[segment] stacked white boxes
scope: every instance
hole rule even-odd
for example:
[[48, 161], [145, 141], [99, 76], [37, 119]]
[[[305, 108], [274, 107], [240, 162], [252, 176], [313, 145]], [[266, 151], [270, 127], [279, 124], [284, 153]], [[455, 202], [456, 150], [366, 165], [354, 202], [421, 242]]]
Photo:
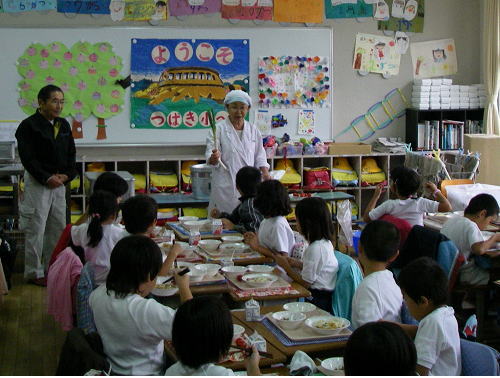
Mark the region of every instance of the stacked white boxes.
[[484, 84], [462, 85], [452, 85], [452, 79], [444, 79], [415, 79], [413, 84], [412, 99], [411, 103], [413, 108], [422, 110], [447, 109], [474, 109], [485, 107], [487, 96]]

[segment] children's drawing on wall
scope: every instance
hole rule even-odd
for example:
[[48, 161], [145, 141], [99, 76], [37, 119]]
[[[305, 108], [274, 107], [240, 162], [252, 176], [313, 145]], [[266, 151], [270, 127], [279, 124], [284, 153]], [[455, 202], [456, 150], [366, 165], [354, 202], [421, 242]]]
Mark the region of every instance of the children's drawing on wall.
[[107, 42], [100, 42], [93, 44], [86, 42], [77, 42], [70, 48], [59, 42], [54, 42], [46, 45], [35, 43], [28, 46], [23, 54], [17, 61], [18, 72], [23, 78], [18, 84], [20, 93], [18, 101], [19, 105], [26, 114], [33, 114], [38, 107], [37, 96], [38, 90], [45, 85], [52, 84], [60, 87], [65, 95], [65, 104], [61, 117], [73, 116], [72, 130], [75, 138], [83, 138], [82, 122], [93, 114], [98, 120], [98, 125], [97, 139], [106, 139], [105, 120], [120, 113], [123, 107], [125, 90], [115, 82], [121, 79], [122, 59], [113, 52], [113, 46]]
[[168, 4], [169, 6], [169, 12], [171, 16], [187, 16], [201, 14], [209, 14], [216, 13], [220, 12], [221, 4], [221, 0], [169, 0]]
[[166, 20], [168, 16], [167, 15], [167, 2], [163, 0], [156, 0], [155, 3], [155, 10], [152, 16], [151, 15], [151, 20], [155, 21]]
[[327, 57], [313, 56], [267, 56], [259, 58], [258, 67], [259, 93], [259, 105], [271, 107], [287, 107], [302, 108], [314, 106], [322, 107], [329, 106], [328, 98], [330, 91], [329, 65]]
[[396, 50], [396, 46], [394, 38], [368, 34], [358, 33], [356, 37], [355, 54], [354, 53], [353, 69], [368, 72], [379, 73], [389, 75], [396, 75], [399, 73], [400, 59], [400, 55]]
[[378, 25], [378, 30], [386, 30], [422, 33], [424, 25], [425, 5], [425, 0], [384, 0], [390, 10], [390, 17], [384, 20], [379, 20]]
[[178, 128], [182, 129], [209, 128], [208, 110], [213, 108], [216, 120], [226, 119], [227, 115], [223, 103], [226, 92], [231, 88], [245, 88], [248, 92], [249, 78], [249, 41], [241, 39], [201, 39], [197, 40], [185, 39], [133, 39], [131, 50], [131, 77], [132, 81], [131, 98], [131, 127], [157, 129]]
[[221, 12], [222, 18], [229, 19], [254, 20], [272, 20], [273, 12], [273, 0], [222, 0]]
[[375, 9], [373, 15], [374, 19], [377, 20], [381, 21], [385, 21], [389, 20], [390, 16], [389, 6], [388, 5], [385, 0], [379, 0], [375, 2]]
[[283, 114], [280, 113], [272, 115], [271, 120], [271, 126], [273, 129], [287, 126], [288, 122], [287, 118], [283, 115]]
[[56, 10], [57, 6], [56, 0], [3, 0], [2, 3], [3, 7], [3, 11], [9, 13], [26, 12], [33, 11], [37, 11]]
[[351, 0], [347, 1], [343, 0], [325, 0], [325, 14], [327, 19], [342, 18], [367, 18], [373, 16], [373, 5], [368, 3], [363, 0]]
[[315, 117], [314, 110], [308, 109], [300, 109], [298, 115], [298, 130], [297, 134], [302, 135], [314, 135], [315, 131]]
[[266, 135], [270, 133], [271, 129], [271, 115], [269, 111], [264, 109], [257, 109], [255, 112], [255, 123], [257, 128], [258, 128], [262, 135]]
[[322, 23], [324, 16], [324, 0], [274, 0], [273, 22], [311, 23]]
[[125, 0], [124, 20], [129, 21], [146, 21], [151, 19], [156, 20], [161, 19], [161, 14], [164, 10], [165, 18], [166, 20], [166, 0]]
[[113, 22], [114, 21], [120, 21], [124, 19], [125, 13], [125, 0], [111, 0], [109, 6], [110, 16]]
[[395, 34], [396, 51], [401, 55], [405, 54], [407, 52], [409, 45], [409, 38], [407, 34], [403, 32], [399, 31], [398, 30]]
[[61, 13], [93, 14], [109, 14], [110, 12], [109, 5], [110, 7], [110, 0], [57, 0], [57, 11]]
[[451, 75], [456, 73], [458, 69], [455, 45], [453, 39], [440, 40], [415, 43], [411, 44], [411, 51], [413, 67], [413, 72], [414, 78], [426, 78], [431, 77]]

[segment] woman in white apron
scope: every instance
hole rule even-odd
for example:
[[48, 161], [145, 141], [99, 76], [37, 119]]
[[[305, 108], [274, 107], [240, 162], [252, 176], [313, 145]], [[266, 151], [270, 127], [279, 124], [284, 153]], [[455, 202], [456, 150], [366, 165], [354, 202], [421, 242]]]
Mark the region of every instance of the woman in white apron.
[[241, 167], [248, 166], [253, 166], [261, 170], [263, 180], [269, 179], [269, 169], [260, 131], [244, 119], [252, 104], [250, 96], [242, 90], [233, 90], [227, 94], [224, 101], [228, 114], [228, 118], [216, 124], [216, 145], [214, 141], [213, 131], [208, 132], [206, 152], [207, 163], [214, 167], [212, 177], [209, 211], [215, 208], [219, 211], [231, 213], [234, 208], [239, 204], [239, 194], [236, 188], [235, 181], [236, 174]]

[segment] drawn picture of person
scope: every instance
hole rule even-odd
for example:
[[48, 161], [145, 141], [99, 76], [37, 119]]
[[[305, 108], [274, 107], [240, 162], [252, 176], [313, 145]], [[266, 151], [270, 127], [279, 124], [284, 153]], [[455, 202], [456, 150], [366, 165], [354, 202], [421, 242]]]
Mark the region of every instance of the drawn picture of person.
[[447, 58], [446, 54], [444, 49], [435, 49], [433, 50], [432, 51], [433, 59], [435, 63], [440, 63], [444, 62]]
[[384, 42], [379, 42], [375, 44], [375, 51], [376, 59], [380, 62], [382, 62], [384, 60], [385, 56], [384, 49], [386, 45]]
[[166, 17], [166, 13], [167, 5], [165, 1], [160, 0], [155, 2], [155, 12], [152, 17], [153, 20], [164, 20], [168, 17]]

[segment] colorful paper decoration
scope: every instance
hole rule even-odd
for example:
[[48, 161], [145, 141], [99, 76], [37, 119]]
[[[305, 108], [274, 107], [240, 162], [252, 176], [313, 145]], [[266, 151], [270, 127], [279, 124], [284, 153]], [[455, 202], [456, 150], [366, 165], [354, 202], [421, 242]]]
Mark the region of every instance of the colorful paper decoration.
[[[351, 121], [350, 125], [335, 136], [334, 140], [348, 132], [354, 132], [359, 141], [364, 141], [375, 135], [376, 132], [389, 126], [395, 119], [405, 116], [406, 108], [411, 106], [399, 88], [395, 88], [385, 95], [383, 99], [370, 107], [365, 114], [360, 115]], [[368, 130], [362, 134], [359, 128], [364, 125]]]
[[324, 0], [274, 0], [274, 14], [273, 21], [278, 22], [310, 23], [322, 23], [324, 16]]
[[216, 121], [227, 118], [223, 100], [230, 85], [238, 88], [243, 87], [248, 91], [249, 81], [249, 41], [241, 39], [133, 39], [131, 49], [131, 76], [132, 80], [131, 99], [131, 127], [139, 128], [160, 129], [178, 128], [182, 129], [203, 128], [209, 127], [207, 112], [210, 108], [214, 109]]
[[363, 0], [359, 0], [352, 2], [346, 3], [342, 3], [342, 2], [338, 4], [334, 1], [330, 0], [324, 0], [325, 4], [325, 13], [327, 19], [344, 18], [368, 18], [373, 16], [373, 4], [368, 4]]
[[259, 107], [275, 107], [309, 108], [313, 106], [323, 107], [329, 104], [328, 98], [331, 84], [329, 74], [329, 66], [327, 58], [316, 56], [268, 56], [259, 58], [258, 78], [259, 82]]
[[124, 20], [129, 21], [145, 21], [153, 19], [156, 20], [167, 20], [167, 9], [166, 5], [168, 0], [162, 1], [155, 1], [133, 0], [125, 0], [125, 5]]
[[57, 11], [63, 13], [91, 14], [108, 14], [111, 12], [109, 10], [110, 0], [57, 0]]
[[222, 6], [221, 8], [222, 18], [229, 19], [254, 20], [272, 20], [273, 14], [273, 0], [222, 0]]
[[308, 136], [314, 135], [315, 129], [315, 125], [314, 110], [300, 109], [298, 116], [298, 134], [301, 135], [310, 135]]
[[[114, 53], [112, 45], [107, 42], [100, 42], [93, 44], [86, 42], [78, 42], [70, 48], [59, 42], [54, 42], [47, 45], [36, 43], [29, 45], [22, 56], [17, 61], [18, 72], [23, 78], [18, 84], [20, 92], [18, 104], [26, 114], [33, 114], [38, 107], [37, 94], [40, 88], [48, 84], [59, 85], [65, 94], [65, 105], [62, 113], [63, 117], [72, 116], [74, 120], [73, 127], [73, 133], [75, 137], [83, 137], [81, 126], [81, 122], [92, 114], [99, 119], [107, 119], [121, 112], [124, 101], [124, 89], [116, 84], [116, 80], [121, 79], [122, 59]], [[106, 135], [104, 127], [99, 127], [98, 132], [98, 139], [104, 139]]]
[[378, 21], [378, 30], [384, 30], [399, 31], [408, 32], [423, 33], [424, 26], [425, 6], [425, 0], [385, 0], [387, 3], [391, 12], [390, 17], [388, 21]]
[[412, 43], [410, 48], [411, 52], [414, 78], [427, 78], [431, 77], [451, 75], [456, 73], [458, 69], [455, 44], [453, 39], [442, 39], [444, 40], [439, 40], [415, 43]]
[[56, 0], [3, 0], [2, 3], [4, 12], [14, 13], [18, 12], [39, 11], [52, 10], [56, 9]]
[[400, 54], [396, 51], [394, 38], [368, 34], [358, 33], [356, 37], [356, 42], [353, 63], [353, 69], [367, 72], [380, 73], [386, 75], [396, 75], [399, 73], [400, 59]]
[[221, 6], [221, 0], [169, 0], [169, 12], [171, 16], [187, 16], [201, 14], [209, 14], [216, 13], [220, 12]]

